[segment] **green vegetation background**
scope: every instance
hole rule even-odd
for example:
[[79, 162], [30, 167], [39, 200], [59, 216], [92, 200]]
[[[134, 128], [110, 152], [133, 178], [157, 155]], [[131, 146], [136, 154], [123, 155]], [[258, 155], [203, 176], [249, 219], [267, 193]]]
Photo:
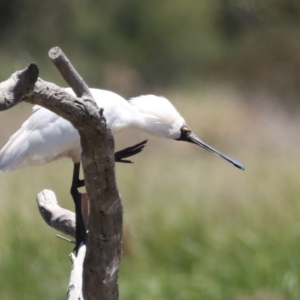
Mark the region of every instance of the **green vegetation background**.
[[[218, 0], [110, 1], [48, 1], [1, 0], [0, 5], [0, 82], [33, 61], [39, 65], [41, 78], [61, 85], [65, 84], [46, 54], [52, 46], [60, 46], [90, 86], [112, 90], [126, 97], [149, 93], [162, 94], [172, 101], [198, 135], [209, 144], [246, 164], [246, 172], [239, 171], [220, 159], [192, 145], [152, 138], [144, 152], [134, 158], [135, 165], [117, 165], [118, 183], [124, 206], [124, 252], [120, 275], [120, 299], [296, 300], [300, 298], [300, 224], [299, 131], [300, 3], [295, 0], [256, 1]], [[54, 189], [62, 206], [72, 209], [72, 202], [68, 193], [72, 164], [65, 159], [48, 165], [0, 174], [1, 205], [0, 216], [0, 299], [64, 299], [70, 270], [69, 254], [73, 246], [56, 239], [54, 231], [46, 226], [40, 217], [35, 202], [35, 195], [45, 188]], [[0, 115], [0, 146], [4, 145], [8, 138], [30, 114], [31, 107], [24, 103]], [[149, 136], [134, 131], [134, 135], [122, 134], [116, 140], [117, 149]]]

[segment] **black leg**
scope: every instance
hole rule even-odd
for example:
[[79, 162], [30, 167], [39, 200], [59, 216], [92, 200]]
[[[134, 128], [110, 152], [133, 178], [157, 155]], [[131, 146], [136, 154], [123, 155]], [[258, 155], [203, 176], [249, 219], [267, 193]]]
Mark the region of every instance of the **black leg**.
[[80, 163], [74, 163], [73, 176], [72, 180], [72, 184], [70, 192], [72, 196], [75, 205], [76, 225], [76, 245], [74, 250], [77, 252], [77, 250], [81, 242], [85, 243], [86, 231], [81, 208], [81, 195], [78, 190], [78, 188], [82, 186], [82, 184], [83, 180], [80, 180], [79, 177], [80, 167]]
[[[137, 154], [141, 152], [144, 148], [147, 142], [147, 140], [145, 140], [133, 146], [128, 147], [124, 149], [114, 153], [115, 162], [128, 163], [132, 163], [132, 161], [123, 159]], [[72, 185], [77, 186], [77, 188], [83, 187], [85, 184], [84, 179], [82, 180], [79, 179], [79, 166], [77, 171], [76, 171], [78, 175], [75, 176], [75, 178], [73, 173], [73, 180], [75, 180]], [[75, 163], [74, 165], [74, 173], [75, 171]], [[72, 195], [72, 191], [71, 189], [71, 193]], [[77, 181], [77, 185], [76, 183]]]

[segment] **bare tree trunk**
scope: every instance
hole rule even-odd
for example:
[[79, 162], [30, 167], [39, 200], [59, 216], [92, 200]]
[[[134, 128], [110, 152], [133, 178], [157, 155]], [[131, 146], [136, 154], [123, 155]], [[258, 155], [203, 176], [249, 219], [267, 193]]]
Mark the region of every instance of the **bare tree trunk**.
[[82, 150], [82, 162], [86, 187], [89, 198], [90, 213], [88, 222], [89, 230], [83, 274], [83, 294], [85, 300], [93, 299], [110, 300], [118, 299], [118, 273], [122, 251], [122, 219], [123, 213], [121, 201], [116, 184], [113, 149], [114, 143], [111, 132], [107, 126], [101, 110], [96, 105], [86, 85], [59, 48], [53, 48], [49, 53], [50, 58], [54, 61], [63, 76], [77, 94], [84, 98], [76, 98], [65, 92], [62, 88], [38, 78], [38, 67], [32, 63], [25, 70], [14, 73], [9, 79], [4, 82], [0, 83], [0, 110], [8, 109], [22, 101], [40, 105], [56, 113], [71, 122], [80, 134]]

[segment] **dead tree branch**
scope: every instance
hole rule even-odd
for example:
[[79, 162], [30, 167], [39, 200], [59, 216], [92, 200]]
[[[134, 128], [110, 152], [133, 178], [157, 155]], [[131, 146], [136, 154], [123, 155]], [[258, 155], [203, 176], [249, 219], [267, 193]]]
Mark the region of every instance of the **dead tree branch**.
[[[91, 98], [87, 99], [73, 97], [62, 89], [54, 84], [38, 79], [38, 67], [34, 64], [30, 64], [25, 70], [14, 73], [8, 80], [0, 84], [0, 110], [8, 109], [22, 101], [43, 106], [71, 122], [78, 131], [81, 139], [82, 153], [82, 162], [86, 187], [90, 202], [89, 229], [86, 257], [84, 262], [83, 281], [83, 293], [85, 300], [93, 299], [112, 300], [118, 299], [118, 286], [117, 282], [122, 250], [122, 221], [123, 213], [121, 201], [115, 179], [114, 154], [114, 142], [110, 131], [100, 110]], [[63, 66], [72, 80], [68, 80], [78, 95], [84, 88], [83, 80], [73, 72], [68, 59], [62, 60], [58, 65]], [[59, 56], [64, 56], [60, 49], [55, 49]], [[82, 97], [90, 94], [82, 92]], [[81, 86], [77, 85], [79, 79]]]
[[70, 254], [70, 258], [72, 262], [72, 269], [70, 277], [70, 279], [67, 291], [67, 299], [70, 300], [83, 300], [82, 289], [82, 276], [83, 262], [85, 257], [86, 251], [86, 245], [82, 244], [81, 244], [78, 250], [77, 258], [73, 253]]
[[93, 97], [89, 90], [88, 86], [87, 85], [64, 54], [59, 47], [55, 47], [49, 50], [49, 56], [52, 61], [55, 65], [65, 80], [73, 90], [77, 97], [93, 99]]
[[57, 199], [54, 192], [50, 190], [45, 189], [37, 195], [37, 202], [39, 211], [44, 220], [48, 225], [57, 230], [63, 233], [71, 236], [75, 238], [75, 216], [74, 212], [72, 212], [59, 206]]

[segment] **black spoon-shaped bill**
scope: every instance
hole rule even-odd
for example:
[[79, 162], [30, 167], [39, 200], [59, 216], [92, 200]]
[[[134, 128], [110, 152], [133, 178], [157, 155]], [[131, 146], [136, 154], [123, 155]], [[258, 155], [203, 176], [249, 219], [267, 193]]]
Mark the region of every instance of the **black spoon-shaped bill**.
[[215, 149], [204, 142], [198, 138], [196, 134], [191, 131], [187, 126], [183, 126], [181, 130], [181, 135], [179, 139], [177, 140], [180, 140], [192, 143], [202, 147], [203, 148], [216, 155], [224, 159], [235, 166], [236, 167], [242, 170], [246, 170], [243, 164], [231, 158]]

